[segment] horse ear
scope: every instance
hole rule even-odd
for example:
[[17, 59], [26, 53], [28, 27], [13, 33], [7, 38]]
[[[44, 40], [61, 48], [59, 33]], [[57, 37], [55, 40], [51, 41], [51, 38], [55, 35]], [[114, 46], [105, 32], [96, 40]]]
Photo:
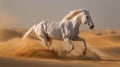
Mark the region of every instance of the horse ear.
[[90, 12], [86, 9], [83, 9], [84, 12], [88, 13]]

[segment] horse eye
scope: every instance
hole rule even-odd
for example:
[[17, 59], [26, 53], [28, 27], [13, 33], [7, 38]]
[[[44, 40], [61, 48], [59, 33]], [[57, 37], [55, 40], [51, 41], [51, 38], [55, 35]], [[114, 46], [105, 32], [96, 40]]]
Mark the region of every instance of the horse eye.
[[88, 16], [85, 17], [88, 19]]

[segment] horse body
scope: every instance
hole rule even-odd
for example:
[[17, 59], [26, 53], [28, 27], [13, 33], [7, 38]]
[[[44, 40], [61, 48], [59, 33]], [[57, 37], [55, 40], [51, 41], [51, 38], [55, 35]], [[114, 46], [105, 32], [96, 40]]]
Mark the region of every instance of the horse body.
[[71, 39], [74, 39], [75, 35], [78, 35], [79, 33], [78, 28], [79, 30], [79, 26], [76, 27], [78, 27], [76, 31], [76, 28], [73, 28], [77, 26], [73, 26], [74, 24], [70, 21], [57, 22], [55, 21], [41, 21], [40, 23], [36, 25], [36, 26], [33, 30], [36, 32], [34, 33], [40, 36], [44, 36], [43, 37], [45, 36], [49, 38], [50, 39], [64, 40], [65, 37], [67, 37]]
[[[54, 21], [41, 21], [36, 27], [34, 30], [36, 31], [35, 34], [38, 34], [40, 36], [45, 37], [46, 35], [46, 37], [55, 39], [62, 40], [61, 27], [62, 29], [62, 23]], [[40, 34], [37, 33], [39, 32]]]
[[68, 43], [71, 47], [71, 48], [68, 52], [68, 53], [72, 51], [74, 48], [74, 43], [73, 45], [72, 40], [82, 41], [84, 43], [84, 47], [85, 47], [83, 51], [83, 54], [86, 54], [87, 47], [86, 45], [86, 41], [82, 38], [78, 36], [79, 32], [79, 28], [81, 24], [88, 24], [89, 28], [92, 29], [94, 28], [94, 25], [92, 21], [91, 16], [90, 16], [88, 11], [87, 10], [83, 10], [79, 9], [81, 10], [73, 11], [71, 15], [71, 12], [70, 15], [66, 15], [68, 16], [64, 18], [61, 22], [51, 21], [42, 21], [38, 24], [37, 25], [33, 25], [33, 28], [32, 26], [24, 36], [23, 39], [31, 32], [34, 32], [37, 37], [42, 40], [45, 45], [47, 46], [51, 44], [52, 40], [52, 39], [63, 40]]

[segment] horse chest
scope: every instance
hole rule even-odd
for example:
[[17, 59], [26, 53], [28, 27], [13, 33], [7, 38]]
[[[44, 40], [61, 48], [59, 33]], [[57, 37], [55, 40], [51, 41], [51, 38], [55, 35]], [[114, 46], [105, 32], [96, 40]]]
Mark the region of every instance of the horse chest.
[[73, 30], [70, 35], [70, 39], [74, 39], [78, 34], [78, 32], [74, 30]]

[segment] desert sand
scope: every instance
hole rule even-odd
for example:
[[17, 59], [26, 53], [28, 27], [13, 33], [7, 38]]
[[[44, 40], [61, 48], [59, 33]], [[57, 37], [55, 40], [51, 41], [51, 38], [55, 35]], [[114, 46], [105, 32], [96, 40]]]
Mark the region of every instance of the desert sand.
[[1, 28], [0, 31], [0, 67], [50, 67], [48, 66], [57, 67], [62, 67], [60, 66], [67, 67], [88, 67], [100, 67], [104, 66], [115, 67], [120, 67], [120, 30], [97, 30], [89, 31], [91, 30], [81, 31], [80, 36], [84, 38], [85, 38], [86, 41], [88, 46], [88, 50], [86, 56], [84, 56], [82, 55], [83, 47], [82, 42], [74, 41], [73, 41], [75, 45], [75, 49], [69, 54], [65, 54], [64, 51], [70, 49], [70, 46], [68, 45], [63, 41], [54, 40], [52, 43], [52, 45], [47, 49], [46, 49], [41, 41], [31, 34], [30, 36], [23, 40], [21, 40], [21, 39], [24, 34], [26, 30], [14, 29], [9, 29]]

